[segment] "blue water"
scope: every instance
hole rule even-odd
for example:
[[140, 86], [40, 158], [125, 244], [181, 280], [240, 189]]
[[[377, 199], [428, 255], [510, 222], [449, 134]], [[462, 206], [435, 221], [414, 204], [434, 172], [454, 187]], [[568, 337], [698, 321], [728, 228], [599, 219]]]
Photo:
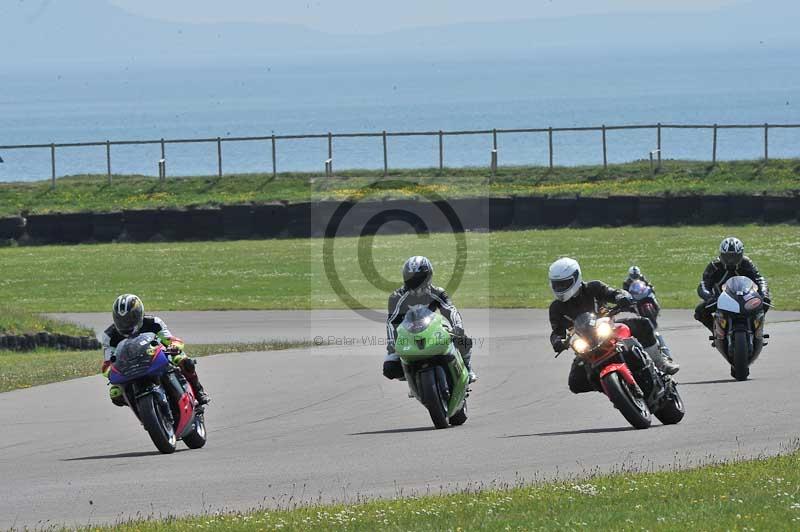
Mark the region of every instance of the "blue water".
[[[800, 123], [800, 75], [794, 50], [765, 52], [672, 56], [549, 55], [531, 58], [363, 61], [351, 59], [228, 67], [221, 66], [130, 69], [92, 66], [62, 67], [46, 71], [16, 69], [0, 72], [0, 145], [36, 143], [314, 133], [555, 127], [661, 123]], [[1, 150], [0, 181], [45, 179], [50, 177], [50, 150]], [[277, 143], [278, 171], [303, 170], [321, 171], [327, 155], [327, 140], [287, 140]], [[172, 175], [216, 174], [216, 145], [167, 145], [168, 173]], [[499, 136], [499, 164], [547, 164], [547, 134], [512, 134]], [[555, 163], [565, 165], [602, 163], [599, 132], [555, 134]], [[375, 139], [335, 139], [333, 160], [336, 168], [382, 168], [382, 141]], [[438, 146], [436, 138], [389, 138], [389, 167], [437, 166]], [[225, 173], [272, 171], [269, 142], [223, 144]], [[662, 144], [665, 158], [710, 159], [711, 131], [664, 130]], [[445, 138], [446, 166], [487, 165], [490, 159], [491, 135]], [[619, 162], [645, 158], [656, 142], [654, 131], [608, 132], [609, 162]], [[106, 172], [105, 147], [60, 149], [57, 154], [57, 175]], [[159, 146], [113, 147], [113, 172], [156, 175]], [[719, 135], [719, 159], [757, 158], [763, 155], [763, 131], [723, 131]], [[800, 157], [800, 130], [770, 130], [770, 157]]]

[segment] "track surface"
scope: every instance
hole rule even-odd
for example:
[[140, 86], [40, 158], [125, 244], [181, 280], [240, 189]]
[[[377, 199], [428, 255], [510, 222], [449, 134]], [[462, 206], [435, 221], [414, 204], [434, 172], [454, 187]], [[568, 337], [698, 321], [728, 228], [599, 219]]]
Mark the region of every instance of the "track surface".
[[[798, 405], [796, 379], [800, 371], [798, 313], [772, 312], [768, 329], [773, 338], [752, 370], [752, 381], [732, 382], [722, 357], [709, 347], [704, 330], [694, 324], [688, 311], [667, 311], [661, 328], [683, 368], [679, 375], [688, 415], [680, 425], [633, 431], [600, 393], [571, 395], [566, 387], [570, 354], [554, 359], [547, 340], [549, 328], [543, 310], [466, 310], [463, 315], [469, 332], [478, 337], [474, 359], [480, 378], [470, 398], [470, 418], [463, 427], [434, 431], [424, 407], [407, 397], [406, 383], [386, 381], [380, 374], [383, 347], [361, 339], [361, 335], [383, 339], [383, 325], [365, 320], [350, 312], [164, 313], [172, 329], [190, 343], [283, 338], [297, 340], [339, 334], [351, 335], [355, 345], [330, 345], [309, 349], [216, 356], [200, 359], [201, 377], [215, 400], [206, 414], [210, 441], [205, 449], [160, 456], [129, 411], [110, 405], [101, 376], [0, 394], [0, 528], [111, 523], [123, 518], [284, 505], [300, 501], [352, 500], [358, 496], [386, 496], [455, 488], [471, 483], [510, 482], [609, 470], [625, 465], [636, 468], [695, 464], [707, 459], [775, 453], [797, 436]], [[105, 316], [72, 316], [86, 323], [105, 325]]]

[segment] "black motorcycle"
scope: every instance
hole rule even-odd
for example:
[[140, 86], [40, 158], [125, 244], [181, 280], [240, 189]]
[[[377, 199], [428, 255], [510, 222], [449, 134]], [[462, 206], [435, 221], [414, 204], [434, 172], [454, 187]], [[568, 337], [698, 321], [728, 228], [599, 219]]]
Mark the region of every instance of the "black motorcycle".
[[[747, 380], [750, 372], [749, 366], [757, 359], [769, 335], [763, 333], [765, 317], [766, 305], [754, 282], [746, 276], [736, 276], [727, 280], [716, 300], [717, 309], [714, 315], [714, 334], [708, 338], [731, 366], [731, 375], [737, 380], [742, 381]], [[708, 300], [710, 306], [714, 302], [713, 297]]]

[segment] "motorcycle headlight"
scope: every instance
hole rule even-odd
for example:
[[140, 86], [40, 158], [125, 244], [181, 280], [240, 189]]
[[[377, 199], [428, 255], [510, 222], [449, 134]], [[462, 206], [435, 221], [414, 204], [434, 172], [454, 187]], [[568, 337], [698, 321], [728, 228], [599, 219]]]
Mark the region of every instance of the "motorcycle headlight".
[[612, 328], [610, 322], [605, 321], [598, 324], [596, 328], [596, 334], [599, 339], [606, 339], [610, 337], [612, 333]]
[[589, 350], [589, 343], [584, 339], [580, 337], [575, 337], [571, 344], [573, 349], [578, 353], [583, 353]]

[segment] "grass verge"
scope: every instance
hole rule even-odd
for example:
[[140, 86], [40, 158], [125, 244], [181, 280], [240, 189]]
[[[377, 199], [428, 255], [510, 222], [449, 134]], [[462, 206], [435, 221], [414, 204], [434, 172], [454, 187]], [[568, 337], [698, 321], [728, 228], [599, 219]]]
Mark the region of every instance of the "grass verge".
[[91, 329], [72, 323], [48, 318], [28, 311], [12, 308], [6, 304], [0, 306], [0, 334], [20, 335], [28, 333], [47, 332], [57, 334], [63, 334], [73, 336], [93, 336], [94, 334]]
[[706, 466], [691, 470], [650, 473], [627, 473], [503, 490], [492, 490], [374, 502], [352, 505], [313, 506], [287, 510], [209, 515], [197, 517], [116, 524], [113, 529], [124, 531], [154, 531], [202, 529], [240, 531], [261, 530], [440, 531], [617, 530], [796, 530], [800, 524], [800, 452], [777, 457]]
[[[8, 391], [98, 374], [102, 360], [102, 354], [97, 351], [66, 351], [39, 350], [25, 353], [5, 351], [0, 351], [0, 393]], [[187, 352], [195, 358], [215, 354], [260, 351], [272, 351], [306, 346], [309, 344], [286, 342], [256, 342], [252, 343], [206, 344], [187, 345]]]
[[[650, 174], [649, 162], [643, 161], [612, 165], [606, 170], [601, 166], [555, 167], [500, 167], [493, 181], [487, 168], [393, 170], [389, 178], [417, 184], [410, 187], [381, 186], [377, 194], [382, 197], [411, 197], [433, 192], [445, 198], [519, 195], [524, 196], [603, 196], [619, 194], [631, 195], [742, 194], [795, 194], [800, 192], [800, 160], [719, 162], [715, 167], [708, 162], [688, 161], [665, 161], [662, 171], [654, 177]], [[336, 178], [328, 179], [309, 173], [285, 173], [273, 178], [272, 174], [247, 174], [219, 177], [173, 177], [162, 183], [157, 178], [135, 175], [116, 176], [110, 185], [106, 176], [84, 175], [59, 178], [53, 190], [49, 181], [0, 183], [0, 216], [29, 212], [34, 213], [93, 211], [97, 212], [160, 207], [205, 206], [281, 200], [295, 202], [323, 199], [342, 199], [362, 194], [368, 185], [385, 180], [381, 171], [353, 170], [338, 173]]]
[[[0, 262], [3, 266], [0, 288], [4, 301], [13, 301], [17, 308], [39, 312], [106, 311], [118, 294], [128, 292], [140, 295], [149, 311], [188, 310], [347, 308], [344, 291], [356, 300], [354, 304], [383, 309], [389, 293], [401, 284], [400, 269], [406, 257], [419, 254], [430, 256], [436, 268], [434, 282], [449, 289], [458, 307], [545, 308], [552, 301], [546, 275], [549, 264], [559, 256], [573, 256], [581, 262], [585, 279], [600, 279], [619, 287], [630, 264], [638, 264], [655, 285], [663, 307], [692, 308], [698, 301], [695, 290], [707, 262], [714, 257], [721, 239], [734, 234], [745, 242], [746, 250], [770, 282], [776, 307], [782, 310], [800, 310], [800, 279], [795, 268], [800, 261], [800, 232], [795, 225], [562, 229], [463, 234], [466, 246], [461, 283], [452, 285], [458, 255], [455, 234], [377, 236], [373, 239], [334, 238], [332, 256], [335, 270], [326, 271], [322, 260], [324, 239], [84, 245], [0, 248]], [[343, 290], [334, 291], [330, 280], [339, 277]], [[156, 278], [152, 269], [138, 264], [159, 265]]]

